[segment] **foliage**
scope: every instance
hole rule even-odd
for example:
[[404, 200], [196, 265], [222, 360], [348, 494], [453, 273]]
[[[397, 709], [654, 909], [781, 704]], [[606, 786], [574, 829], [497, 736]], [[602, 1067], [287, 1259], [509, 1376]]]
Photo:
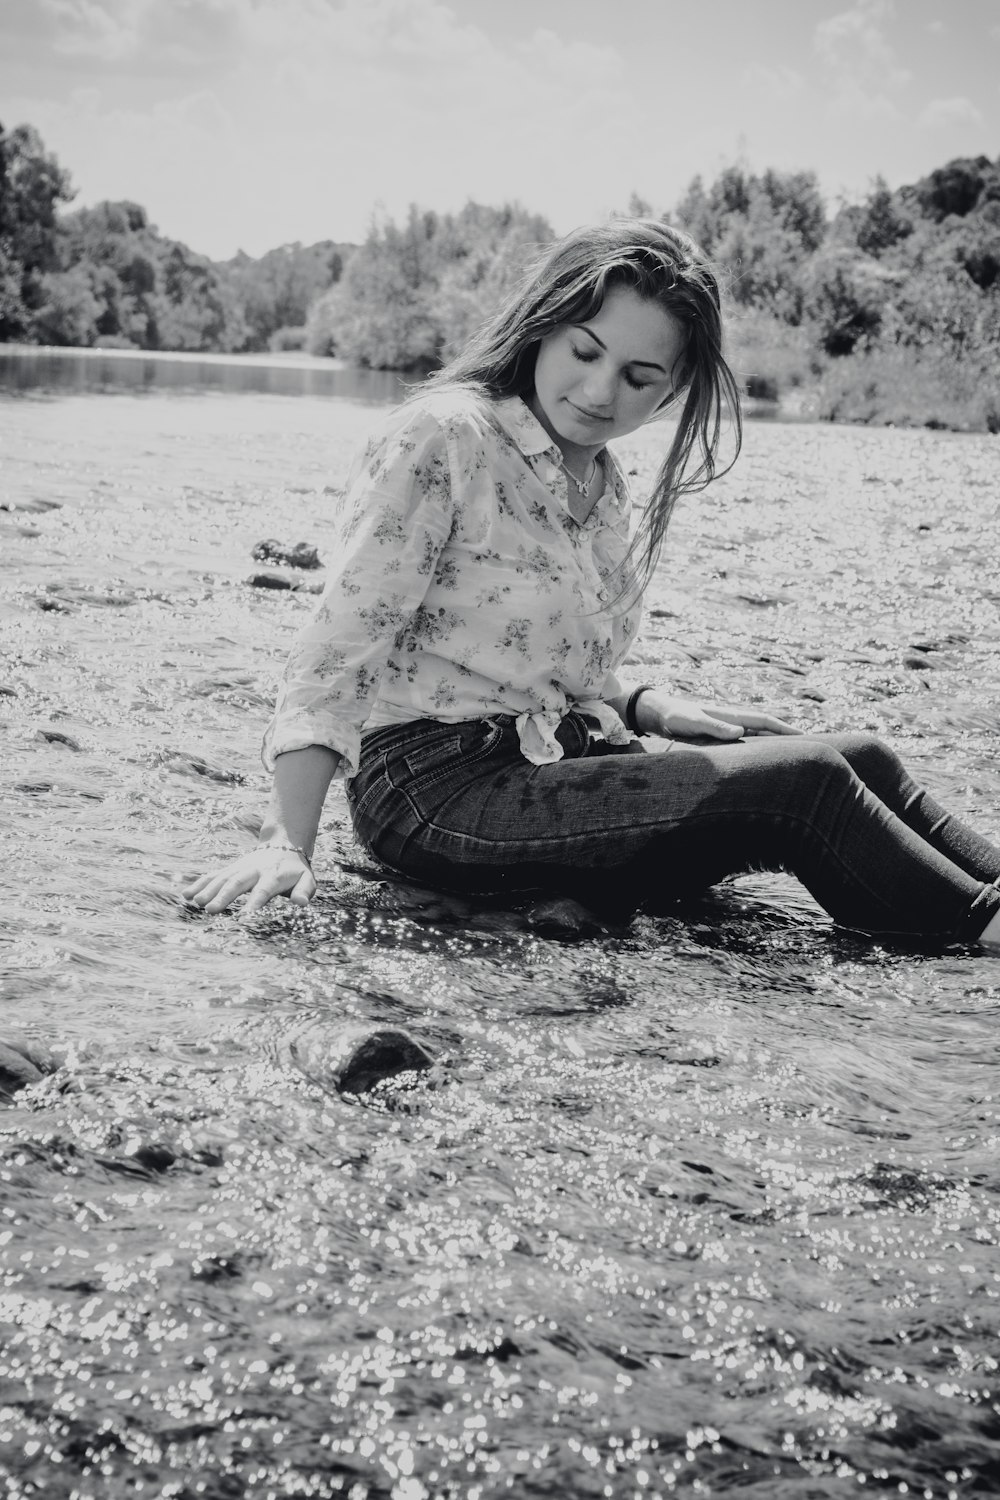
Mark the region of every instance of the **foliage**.
[[816, 348], [806, 327], [790, 325], [770, 312], [759, 308], [746, 307], [733, 310], [728, 320], [727, 359], [749, 398], [773, 402], [810, 387], [828, 362]]
[[0, 124], [0, 341], [31, 336], [33, 315], [44, 300], [43, 282], [44, 274], [58, 265], [56, 205], [73, 197], [69, 176], [45, 150], [39, 134], [31, 127], [23, 124], [8, 133]]
[[310, 313], [307, 346], [312, 352], [336, 352], [352, 361], [375, 368], [399, 368], [435, 364], [461, 346], [473, 328], [485, 318], [524, 269], [530, 256], [553, 236], [549, 223], [513, 204], [494, 209], [469, 202], [457, 215], [439, 215], [412, 207], [402, 228], [391, 221], [373, 226], [367, 238], [348, 263], [341, 282], [323, 297]]
[[881, 331], [885, 305], [899, 279], [876, 262], [857, 251], [841, 247], [831, 247], [817, 254], [810, 263], [806, 274], [805, 301], [814, 336], [825, 353], [835, 356], [850, 354], [856, 347], [871, 348]]
[[[496, 208], [470, 202], [456, 215], [411, 208], [405, 222], [379, 221], [359, 248], [332, 241], [283, 245], [256, 259], [243, 253], [216, 264], [158, 233], [139, 204], [121, 201], [60, 213], [72, 197], [69, 178], [30, 125], [0, 132], [0, 338], [74, 345], [200, 350], [307, 349], [375, 368], [430, 367], [453, 355], [516, 282], [537, 250], [553, 238], [548, 222], [513, 203]], [[859, 420], [924, 421], [991, 428], [1000, 423], [1000, 160], [979, 156], [954, 159], [895, 191], [877, 177], [862, 202], [842, 204], [829, 221], [814, 174], [728, 166], [709, 184], [696, 177], [675, 209], [662, 217], [687, 229], [717, 263], [730, 305], [732, 361], [750, 393], [766, 399], [814, 390], [822, 413]], [[626, 213], [652, 217], [653, 206], [633, 193]]]
[[65, 215], [58, 225], [56, 243], [58, 269], [43, 277], [43, 298], [34, 318], [34, 336], [54, 342], [142, 348], [202, 351], [239, 348], [245, 339], [245, 326], [234, 298], [209, 261], [178, 242], [163, 238], [148, 222], [145, 211], [139, 204], [105, 202]]
[[806, 172], [783, 174], [771, 170], [758, 177], [735, 165], [725, 169], [707, 191], [700, 177], [695, 178], [672, 217], [726, 270], [730, 295], [736, 304], [764, 309], [792, 325], [801, 321], [804, 299], [804, 270], [809, 258], [822, 244], [826, 228], [825, 211], [814, 174]]
[[340, 279], [344, 264], [353, 247], [327, 240], [308, 246], [297, 243], [283, 245], [255, 259], [241, 251], [231, 260], [216, 264], [215, 268], [241, 309], [247, 329], [244, 348], [255, 351], [275, 347], [271, 340], [279, 331], [304, 328], [311, 305], [330, 287]]
[[893, 191], [878, 178], [863, 203], [843, 205], [827, 226], [811, 173], [751, 175], [739, 166], [727, 167], [709, 188], [695, 178], [674, 215], [712, 253], [722, 270], [736, 312], [754, 313], [772, 332], [743, 351], [748, 389], [780, 395], [801, 379], [801, 347], [780, 333], [780, 325], [800, 325], [814, 352], [814, 379], [821, 372], [821, 410], [860, 420], [916, 420], [991, 427], [996, 420], [1000, 360], [1000, 163], [983, 156], [953, 160], [918, 182]]

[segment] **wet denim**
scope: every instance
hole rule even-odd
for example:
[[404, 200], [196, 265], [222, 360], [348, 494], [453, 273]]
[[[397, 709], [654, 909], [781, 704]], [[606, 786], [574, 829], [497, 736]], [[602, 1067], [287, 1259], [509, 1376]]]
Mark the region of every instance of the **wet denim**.
[[890, 746], [866, 734], [754, 737], [735, 743], [674, 743], [663, 753], [600, 754], [579, 714], [569, 713], [559, 728], [564, 759], [537, 767], [521, 756], [513, 719], [503, 716], [451, 724], [425, 720], [374, 730], [364, 737], [359, 773], [347, 786], [355, 833], [362, 845], [388, 869], [424, 884], [466, 893], [564, 892], [601, 903], [647, 906], [696, 895], [728, 875], [764, 870], [794, 873], [838, 924], [868, 933], [958, 941], [975, 939], [1000, 907], [1000, 852], [944, 810], [912, 779]]

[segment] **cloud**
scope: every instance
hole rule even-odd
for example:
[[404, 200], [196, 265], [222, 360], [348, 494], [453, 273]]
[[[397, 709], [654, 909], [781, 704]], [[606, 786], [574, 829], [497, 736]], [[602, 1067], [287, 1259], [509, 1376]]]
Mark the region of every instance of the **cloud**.
[[52, 43], [57, 51], [116, 61], [129, 55], [135, 50], [138, 26], [145, 0], [41, 0], [39, 8], [49, 25]]
[[[631, 143], [640, 139], [641, 111], [617, 48], [546, 28], [505, 41], [466, 21], [467, 11], [430, 0], [151, 0], [42, 0], [60, 24], [65, 46], [78, 47], [74, 89], [44, 91], [38, 86], [7, 102], [4, 113], [30, 119], [74, 176], [82, 203], [106, 197], [139, 200], [164, 232], [219, 258], [241, 246], [255, 254], [284, 239], [361, 238], [376, 202], [397, 219], [414, 199], [441, 211], [458, 208], [469, 198], [492, 202], [518, 198], [567, 226], [596, 211], [605, 197], [618, 200], [644, 168]], [[658, 163], [658, 138], [646, 125], [650, 157]]]
[[881, 91], [898, 89], [910, 80], [910, 72], [898, 63], [895, 52], [885, 35], [884, 27], [894, 14], [893, 0], [856, 0], [854, 6], [817, 24], [814, 34], [815, 49], [842, 90], [855, 94], [876, 87]]
[[979, 126], [984, 125], [984, 116], [975, 104], [966, 97], [935, 98], [925, 106], [918, 117], [918, 123], [921, 127], [934, 130], [968, 125]]
[[751, 91], [771, 100], [778, 99], [787, 100], [801, 93], [804, 86], [804, 80], [801, 74], [790, 67], [783, 65], [769, 65], [753, 62], [742, 73], [740, 82]]

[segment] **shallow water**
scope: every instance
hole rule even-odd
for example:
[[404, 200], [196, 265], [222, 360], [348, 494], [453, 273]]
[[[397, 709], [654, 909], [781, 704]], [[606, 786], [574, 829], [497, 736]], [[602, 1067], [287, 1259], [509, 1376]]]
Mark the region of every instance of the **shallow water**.
[[[306, 913], [277, 910], [247, 927], [186, 912], [177, 886], [206, 862], [251, 842], [267, 786], [256, 753], [276, 674], [311, 596], [250, 588], [252, 545], [264, 536], [327, 545], [351, 450], [378, 415], [367, 406], [303, 397], [155, 394], [2, 399], [0, 744], [4, 745], [2, 1027], [54, 1046], [64, 1064], [0, 1115], [4, 1191], [0, 1232], [0, 1467], [8, 1496], [244, 1496], [458, 1497], [988, 1495], [1000, 1493], [997, 1321], [1000, 1314], [1000, 965], [971, 951], [894, 952], [838, 932], [792, 880], [739, 880], [688, 910], [574, 937], [533, 912], [474, 907], [374, 879], [350, 844], [340, 794], [333, 796], [318, 855], [322, 895]], [[758, 700], [808, 726], [885, 731], [942, 798], [1000, 837], [1000, 587], [996, 583], [997, 441], [988, 437], [754, 425], [736, 473], [680, 511], [631, 674], [713, 699]], [[346, 1024], [402, 1024], [437, 1056], [434, 1068], [347, 1099], [330, 1082]], [[622, 449], [640, 484], [654, 468], [654, 429]]]

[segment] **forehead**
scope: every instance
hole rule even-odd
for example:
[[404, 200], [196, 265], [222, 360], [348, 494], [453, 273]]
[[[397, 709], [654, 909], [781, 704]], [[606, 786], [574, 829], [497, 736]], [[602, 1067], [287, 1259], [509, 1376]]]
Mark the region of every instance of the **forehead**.
[[657, 302], [644, 299], [632, 288], [617, 286], [609, 290], [599, 311], [580, 325], [591, 330], [613, 354], [624, 362], [634, 361], [655, 363], [669, 371], [684, 348], [686, 336], [683, 324]]

